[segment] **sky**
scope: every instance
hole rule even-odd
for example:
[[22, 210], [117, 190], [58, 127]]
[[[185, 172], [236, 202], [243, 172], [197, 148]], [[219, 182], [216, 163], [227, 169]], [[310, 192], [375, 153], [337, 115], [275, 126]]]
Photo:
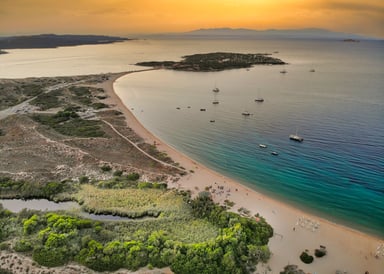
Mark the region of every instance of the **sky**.
[[126, 36], [136, 34], [147, 34], [177, 32], [184, 32], [202, 28], [218, 28], [223, 27], [256, 29], [254, 30], [277, 29], [322, 28], [334, 31], [357, 34], [384, 39], [384, 0], [378, 0], [235, 0], [59, 0], [0, 0], [0, 35], [17, 35], [46, 33], [67, 34], [101, 34]]

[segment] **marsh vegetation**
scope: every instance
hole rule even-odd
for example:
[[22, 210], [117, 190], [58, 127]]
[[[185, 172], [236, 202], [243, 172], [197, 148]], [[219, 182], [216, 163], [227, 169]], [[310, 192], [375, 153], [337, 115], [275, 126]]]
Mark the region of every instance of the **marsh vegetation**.
[[[175, 273], [249, 273], [254, 270], [257, 263], [267, 261], [270, 255], [267, 244], [274, 231], [263, 219], [257, 221], [225, 210], [222, 206], [215, 204], [207, 193], [202, 193], [192, 200], [190, 193], [167, 189], [164, 184], [129, 180], [129, 176], [115, 177], [112, 182], [100, 181], [77, 185], [77, 189], [70, 196], [81, 203], [85, 210], [93, 210], [100, 214], [105, 213], [131, 217], [131, 220], [103, 222], [81, 218], [74, 212], [45, 212], [24, 210], [17, 214], [0, 207], [0, 240], [3, 247], [29, 255], [40, 265], [51, 267], [58, 266], [74, 261], [97, 271], [112, 271], [121, 268], [136, 270], [143, 266], [154, 267], [170, 266]], [[53, 191], [43, 195], [47, 197], [54, 198], [68, 192], [66, 182], [56, 184], [48, 184], [39, 190], [48, 189], [53, 185]], [[2, 193], [16, 193], [16, 188], [20, 189], [26, 185], [3, 178], [1, 186]]]

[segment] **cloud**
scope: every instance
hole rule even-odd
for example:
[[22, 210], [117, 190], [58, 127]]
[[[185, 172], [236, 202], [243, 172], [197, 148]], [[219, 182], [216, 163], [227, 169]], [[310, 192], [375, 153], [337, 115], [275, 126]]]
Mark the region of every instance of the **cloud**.
[[323, 4], [320, 4], [320, 7], [332, 10], [357, 11], [355, 12], [371, 12], [384, 13], [384, 5], [381, 1], [374, 2], [376, 1], [371, 1], [368, 3], [345, 1], [330, 1], [328, 2], [323, 2]]

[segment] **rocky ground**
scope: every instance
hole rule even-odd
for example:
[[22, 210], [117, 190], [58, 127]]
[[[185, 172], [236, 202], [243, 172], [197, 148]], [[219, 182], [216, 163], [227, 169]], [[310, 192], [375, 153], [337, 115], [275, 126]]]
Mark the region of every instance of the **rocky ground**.
[[[138, 172], [141, 176], [141, 180], [164, 182], [177, 181], [180, 176], [180, 168], [170, 167], [169, 163], [173, 164], [151, 145], [145, 143], [136, 133], [132, 131], [118, 108], [104, 95], [100, 86], [107, 81], [113, 81], [114, 74], [74, 77], [38, 78], [18, 79], [14, 80], [0, 79], [0, 177], [9, 177], [15, 180], [21, 180], [43, 182], [67, 180], [77, 181], [81, 176], [86, 176], [92, 179], [105, 179], [113, 177], [113, 171], [119, 170], [127, 173]], [[82, 137], [67, 136], [58, 132], [49, 126], [41, 124], [31, 117], [37, 113], [54, 114], [69, 105], [78, 107], [80, 118], [102, 121], [101, 127], [106, 136], [86, 138]], [[11, 273], [96, 273], [84, 267], [73, 264], [58, 268], [47, 268], [39, 266], [32, 259], [3, 249], [0, 253], [0, 271], [7, 271]], [[59, 106], [52, 108], [42, 108], [33, 104], [33, 100], [38, 96], [51, 93], [60, 90], [58, 97]], [[70, 87], [87, 87], [89, 93], [85, 104], [73, 96]], [[141, 270], [136, 273], [170, 273], [168, 269], [163, 270]], [[94, 109], [90, 103], [105, 103], [105, 107]], [[100, 168], [105, 165], [111, 166], [112, 171], [106, 172]], [[144, 153], [150, 154], [155, 158], [161, 154], [160, 160], [156, 161]], [[131, 273], [126, 270], [121, 270], [113, 273]]]
[[[110, 165], [113, 170], [120, 170], [128, 172], [137, 172], [150, 180], [164, 180], [172, 170], [149, 158], [120, 136], [108, 124], [103, 123], [102, 130], [106, 133], [105, 137], [82, 138], [62, 135], [53, 129], [34, 121], [30, 116], [34, 113], [43, 113], [39, 109], [24, 102], [19, 104], [20, 108], [14, 106], [2, 111], [5, 115], [0, 120], [0, 176], [6, 176], [18, 180], [45, 180], [43, 181], [69, 179], [76, 180], [81, 176], [87, 176], [93, 178], [103, 178], [110, 175], [102, 171], [100, 167], [106, 164]], [[132, 131], [126, 123], [124, 116], [120, 115], [113, 105], [97, 110], [81, 105], [83, 111], [79, 114], [86, 119], [100, 120], [108, 122], [119, 132], [133, 142], [144, 148], [151, 146], [143, 144], [142, 140]], [[86, 86], [91, 86], [95, 84], [95, 76], [91, 76], [88, 83], [85, 78], [77, 85]], [[13, 85], [21, 87], [26, 85], [25, 81], [12, 81]], [[61, 108], [56, 108], [43, 111], [48, 113], [57, 112]], [[108, 80], [108, 76], [100, 75], [98, 81]], [[99, 102], [104, 101], [93, 96], [92, 100]], [[79, 82], [78, 78], [74, 78], [74, 82]], [[71, 102], [78, 106], [80, 102]], [[9, 82], [6, 87], [11, 90]], [[29, 80], [35, 82], [35, 78]]]

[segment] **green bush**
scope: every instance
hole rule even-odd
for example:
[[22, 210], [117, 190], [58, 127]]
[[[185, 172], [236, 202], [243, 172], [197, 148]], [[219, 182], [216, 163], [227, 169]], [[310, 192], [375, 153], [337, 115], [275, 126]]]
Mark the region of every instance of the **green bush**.
[[118, 170], [116, 170], [113, 174], [113, 176], [118, 177], [122, 176], [123, 172], [124, 171]]
[[14, 250], [17, 252], [28, 252], [33, 250], [33, 244], [29, 241], [25, 239], [22, 239], [17, 242], [16, 242], [14, 246]]
[[306, 264], [309, 264], [313, 262], [314, 258], [314, 257], [310, 255], [306, 252], [302, 252], [300, 256], [301, 261]]
[[139, 179], [140, 178], [140, 174], [136, 173], [131, 173], [127, 175], [126, 174], [126, 179], [131, 181], [135, 181]]
[[48, 126], [60, 133], [67, 136], [86, 137], [105, 137], [105, 132], [101, 129], [102, 122], [95, 120], [85, 120], [80, 118], [76, 112], [72, 111], [60, 111], [54, 115], [44, 114], [36, 114], [31, 117], [35, 120], [40, 123]]
[[320, 258], [326, 255], [327, 253], [326, 249], [325, 248], [321, 248], [319, 249], [315, 249], [315, 256], [319, 258]]
[[89, 181], [89, 177], [85, 176], [81, 176], [80, 178], [79, 176], [79, 182], [82, 184], [90, 182]]
[[99, 109], [106, 108], [110, 107], [108, 105], [100, 102], [96, 102], [98, 103], [94, 103], [93, 102], [92, 107], [97, 110]]
[[108, 165], [103, 165], [101, 168], [102, 171], [104, 172], [108, 172], [112, 170], [112, 167]]
[[61, 266], [68, 262], [70, 258], [66, 252], [65, 253], [65, 248], [55, 248], [51, 249], [46, 247], [38, 247], [33, 250], [33, 252], [32, 256], [34, 260], [42, 266], [53, 267]]

